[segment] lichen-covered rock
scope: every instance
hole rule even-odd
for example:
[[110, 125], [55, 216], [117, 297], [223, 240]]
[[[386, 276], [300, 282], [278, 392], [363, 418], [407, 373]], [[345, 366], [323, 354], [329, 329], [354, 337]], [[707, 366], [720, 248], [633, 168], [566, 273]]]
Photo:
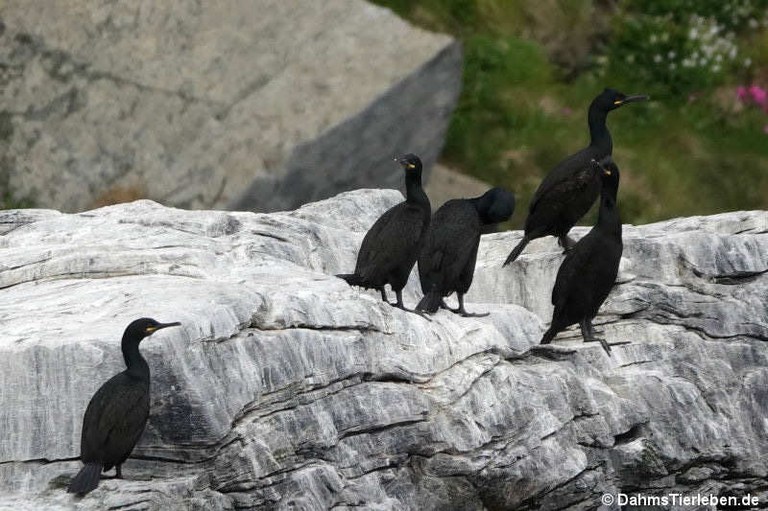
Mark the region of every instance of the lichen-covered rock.
[[[118, 340], [129, 320], [146, 315], [184, 325], [155, 335], [141, 345], [152, 370], [152, 410], [147, 430], [123, 470], [126, 480], [107, 480], [78, 504], [78, 509], [464, 509], [593, 509], [603, 493], [745, 492], [768, 499], [768, 275], [768, 212], [739, 212], [625, 228], [625, 250], [620, 279], [595, 323], [610, 342], [626, 341], [608, 357], [599, 345], [584, 344], [574, 329], [560, 335], [551, 347], [537, 346], [551, 311], [548, 298], [562, 256], [554, 239], [537, 240], [510, 268], [500, 264], [522, 233], [508, 232], [483, 236], [470, 307], [491, 312], [486, 318], [461, 318], [442, 310], [429, 321], [383, 304], [376, 292], [353, 289], [332, 274], [351, 270], [364, 232], [383, 211], [403, 198], [398, 192], [360, 190], [281, 214], [176, 210], [146, 200], [75, 214], [32, 210], [0, 212], [0, 509], [71, 509], [79, 502], [63, 489], [78, 467], [80, 425], [86, 404], [100, 384], [123, 366]], [[407, 305], [414, 305], [419, 293], [414, 277], [404, 292]]]
[[461, 82], [461, 50], [451, 38], [414, 28], [389, 11], [360, 0], [269, 0], [200, 2], [196, 0], [114, 2], [102, 0], [75, 0], [40, 4], [23, 0], [4, 0], [0, 12], [0, 154], [0, 187], [17, 201], [32, 200], [39, 206], [77, 212], [101, 204], [147, 197], [175, 206], [202, 208], [234, 207], [264, 211], [290, 208], [360, 186], [399, 187], [402, 170], [390, 160], [405, 151], [419, 153], [428, 169], [439, 154]]

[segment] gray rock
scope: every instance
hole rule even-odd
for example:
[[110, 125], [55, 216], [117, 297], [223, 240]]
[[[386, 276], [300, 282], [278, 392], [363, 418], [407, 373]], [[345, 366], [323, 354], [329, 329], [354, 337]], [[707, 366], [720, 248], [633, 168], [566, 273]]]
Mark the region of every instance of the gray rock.
[[[768, 212], [739, 212], [625, 228], [625, 255], [618, 283], [596, 321], [610, 342], [626, 341], [608, 357], [599, 345], [583, 344], [575, 328], [562, 333], [550, 348], [537, 346], [551, 312], [549, 297], [561, 255], [554, 239], [537, 240], [510, 268], [500, 266], [521, 232], [483, 235], [470, 308], [492, 312], [486, 318], [461, 318], [442, 310], [429, 321], [382, 304], [376, 292], [353, 289], [332, 274], [351, 270], [363, 235], [379, 214], [403, 198], [397, 191], [359, 190], [289, 212], [269, 214], [177, 210], [142, 201], [75, 214], [30, 210], [0, 212], [0, 505], [0, 509], [321, 509], [592, 509], [601, 505], [601, 494], [748, 493], [767, 499], [768, 453]], [[165, 330], [142, 344], [152, 370], [152, 410], [147, 430], [124, 469], [125, 481], [108, 480], [79, 503], [63, 489], [78, 468], [80, 424], [86, 404], [98, 386], [122, 367], [118, 340], [128, 321], [144, 315], [183, 322], [183, 328]], [[404, 296], [411, 307], [420, 294], [413, 274]]]
[[266, 211], [289, 208], [360, 186], [399, 187], [402, 170], [390, 160], [405, 151], [419, 153], [429, 169], [441, 149], [446, 127], [461, 85], [461, 49], [452, 39], [412, 27], [388, 11], [359, 0], [272, 0], [201, 2], [196, 0], [116, 2], [84, 0], [39, 4], [22, 0], [6, 0], [0, 14], [6, 28], [0, 35], [0, 184], [16, 201], [33, 200], [36, 205], [74, 212], [109, 203], [149, 197], [169, 205], [193, 208], [233, 208]]

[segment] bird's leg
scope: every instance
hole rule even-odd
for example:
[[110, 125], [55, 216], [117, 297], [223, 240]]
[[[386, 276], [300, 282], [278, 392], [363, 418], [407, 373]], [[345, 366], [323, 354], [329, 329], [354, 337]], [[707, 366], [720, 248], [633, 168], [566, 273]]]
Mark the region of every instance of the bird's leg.
[[409, 309], [405, 307], [402, 298], [402, 290], [396, 291], [397, 300], [395, 304], [389, 304], [404, 311], [416, 314], [420, 316], [428, 321], [432, 321], [427, 315], [427, 314], [421, 311], [413, 309]]
[[587, 342], [591, 342], [595, 341], [595, 334], [593, 326], [590, 318], [585, 318], [580, 321], [580, 326], [582, 335], [586, 343]]
[[458, 309], [454, 310], [452, 309], [448, 309], [453, 312], [457, 313], [463, 317], [484, 317], [489, 315], [491, 313], [468, 313], [465, 309], [464, 305], [463, 294], [457, 292], [457, 294], [459, 305]]
[[610, 346], [605, 339], [600, 338], [596, 337], [592, 323], [590, 318], [585, 318], [580, 321], [581, 332], [585, 342], [599, 342], [608, 355], [611, 356], [611, 350]]
[[121, 466], [119, 465], [115, 465], [115, 475], [113, 476], [101, 476], [100, 479], [122, 479], [121, 470]]
[[600, 329], [596, 329], [592, 324], [591, 320], [586, 320], [588, 321], [588, 325], [591, 336], [594, 337], [604, 334], [604, 330]]
[[561, 234], [563, 235], [558, 236], [558, 242], [564, 248], [563, 254], [567, 254], [573, 247], [577, 243], [566, 234]]
[[381, 294], [382, 300], [385, 302], [389, 303], [385, 288], [386, 287], [382, 286], [378, 288]]
[[460, 314], [460, 308], [452, 308], [448, 306], [444, 299], [441, 299], [440, 307], [454, 313]]
[[453, 309], [448, 306], [444, 299], [441, 299], [440, 304], [440, 308], [448, 310], [452, 312], [456, 312], [458, 311], [457, 309]]

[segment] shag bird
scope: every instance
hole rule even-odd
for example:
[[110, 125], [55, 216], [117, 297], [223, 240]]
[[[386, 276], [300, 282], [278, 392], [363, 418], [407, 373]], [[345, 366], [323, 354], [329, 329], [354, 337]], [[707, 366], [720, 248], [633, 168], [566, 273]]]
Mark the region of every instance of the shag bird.
[[160, 329], [181, 325], [177, 322], [163, 324], [149, 318], [141, 318], [130, 323], [124, 332], [121, 344], [123, 356], [127, 369], [111, 378], [101, 386], [90, 400], [84, 416], [81, 437], [81, 460], [85, 465], [70, 483], [67, 492], [83, 495], [95, 489], [100, 481], [102, 471], [106, 472], [114, 466], [116, 470], [116, 478], [122, 478], [121, 465], [127, 459], [143, 432], [148, 418], [150, 402], [150, 372], [148, 364], [139, 351], [139, 345], [142, 340]]
[[585, 342], [598, 341], [610, 356], [611, 350], [606, 340], [595, 337], [592, 322], [615, 282], [623, 249], [622, 238], [622, 226], [617, 205], [617, 194], [619, 183], [619, 169], [609, 158], [601, 164], [593, 161], [593, 165], [597, 168], [602, 182], [601, 199], [597, 222], [590, 232], [577, 242], [567, 254], [559, 269], [552, 294], [554, 309], [551, 325], [542, 338], [541, 344], [549, 344], [560, 331], [575, 323], [580, 323], [582, 336]]
[[[422, 312], [433, 313], [442, 307], [464, 316], [483, 316], [488, 314], [469, 314], [464, 307], [464, 297], [472, 282], [482, 227], [509, 220], [514, 211], [515, 199], [513, 194], [501, 188], [494, 188], [479, 197], [468, 199], [455, 199], [447, 201], [435, 212], [418, 260], [418, 268], [422, 291], [425, 295], [416, 308]], [[457, 292], [459, 306], [456, 310], [448, 308], [442, 298]]]
[[559, 163], [545, 178], [536, 191], [529, 205], [529, 213], [525, 223], [524, 237], [511, 252], [505, 261], [504, 266], [508, 265], [517, 258], [531, 240], [550, 235], [557, 236], [561, 245], [566, 251], [574, 244], [567, 235], [569, 231], [590, 208], [600, 193], [600, 178], [590, 163], [592, 160], [601, 161], [612, 154], [612, 139], [606, 124], [607, 115], [611, 111], [629, 103], [647, 100], [648, 95], [626, 95], [613, 89], [607, 88], [590, 103], [588, 114], [588, 122], [591, 140], [589, 146], [568, 157]]
[[431, 209], [429, 200], [421, 185], [422, 163], [416, 155], [408, 154], [395, 160], [404, 167], [406, 187], [406, 200], [385, 212], [373, 225], [364, 237], [358, 256], [354, 273], [336, 275], [352, 285], [379, 290], [383, 301], [389, 303], [384, 286], [389, 283], [396, 295], [396, 302], [393, 306], [406, 310], [402, 298], [402, 290], [415, 263], [431, 218]]

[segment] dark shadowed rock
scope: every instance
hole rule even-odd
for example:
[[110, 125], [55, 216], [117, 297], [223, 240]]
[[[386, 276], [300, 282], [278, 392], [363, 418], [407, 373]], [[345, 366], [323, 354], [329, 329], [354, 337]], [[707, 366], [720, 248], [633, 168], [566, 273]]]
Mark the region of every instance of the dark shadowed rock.
[[1, 7], [6, 31], [0, 40], [0, 186], [9, 188], [14, 201], [32, 200], [39, 206], [75, 212], [104, 204], [150, 198], [169, 205], [196, 208], [233, 208], [263, 211], [290, 208], [360, 186], [398, 187], [402, 172], [390, 159], [406, 152], [418, 152], [429, 169], [437, 157], [460, 88], [462, 59], [459, 44], [448, 37], [413, 28], [389, 11], [360, 0], [272, 0], [201, 2], [196, 0], [117, 2], [82, 0], [38, 4], [24, 0], [6, 0]]

